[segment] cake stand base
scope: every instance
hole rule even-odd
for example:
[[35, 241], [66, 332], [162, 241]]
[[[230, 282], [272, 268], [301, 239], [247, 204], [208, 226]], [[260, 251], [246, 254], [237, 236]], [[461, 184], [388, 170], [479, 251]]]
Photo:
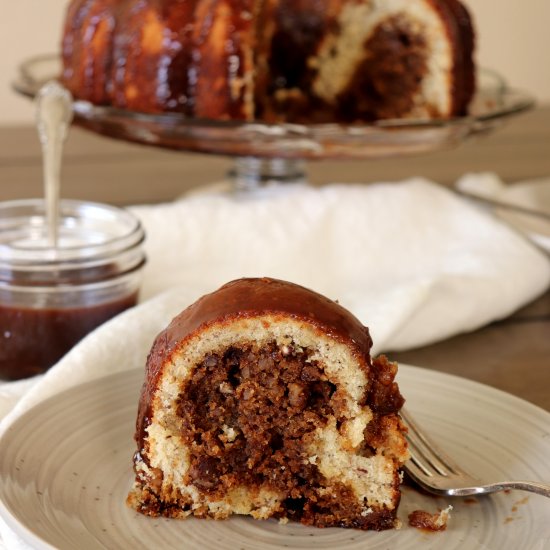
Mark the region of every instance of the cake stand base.
[[297, 159], [267, 158], [262, 158], [248, 156], [244, 157], [235, 157], [234, 164], [228, 175], [233, 185], [233, 190], [237, 192], [249, 192], [270, 186], [282, 184], [297, 183], [305, 184], [307, 182], [305, 161]]

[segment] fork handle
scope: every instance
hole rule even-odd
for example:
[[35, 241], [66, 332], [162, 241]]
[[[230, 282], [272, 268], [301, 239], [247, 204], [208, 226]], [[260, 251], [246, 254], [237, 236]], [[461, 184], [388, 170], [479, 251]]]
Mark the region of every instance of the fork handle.
[[481, 487], [481, 492], [478, 494], [490, 493], [505, 490], [520, 490], [532, 492], [550, 498], [550, 485], [538, 482], [524, 481], [508, 481], [491, 484]]

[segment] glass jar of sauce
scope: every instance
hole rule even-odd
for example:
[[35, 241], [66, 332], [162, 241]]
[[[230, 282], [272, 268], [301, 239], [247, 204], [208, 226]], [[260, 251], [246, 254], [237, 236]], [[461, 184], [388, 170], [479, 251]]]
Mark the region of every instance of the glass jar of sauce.
[[115, 315], [136, 304], [145, 260], [143, 248], [144, 232], [139, 221], [128, 211], [103, 204], [66, 200], [60, 201], [58, 246], [53, 247], [49, 244], [44, 202], [41, 198], [0, 203], [0, 379], [11, 380], [29, 377], [43, 372], [52, 366], [83, 337], [95, 328]]

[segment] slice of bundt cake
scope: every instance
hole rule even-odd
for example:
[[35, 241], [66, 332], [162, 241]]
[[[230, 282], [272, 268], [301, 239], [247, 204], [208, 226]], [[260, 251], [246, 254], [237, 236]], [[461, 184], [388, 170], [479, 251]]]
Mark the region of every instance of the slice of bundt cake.
[[264, 519], [272, 517], [289, 519], [320, 527], [335, 526], [382, 530], [397, 526], [396, 512], [400, 497], [400, 467], [409, 456], [398, 412], [404, 401], [394, 380], [398, 366], [382, 357], [370, 360], [371, 339], [367, 328], [340, 305], [308, 289], [286, 282], [266, 278], [236, 280], [205, 296], [176, 317], [156, 339], [147, 360], [146, 375], [140, 399], [136, 435], [138, 450], [134, 457], [135, 483], [127, 502], [138, 511], [151, 516], [227, 518], [231, 514], [242, 514]]

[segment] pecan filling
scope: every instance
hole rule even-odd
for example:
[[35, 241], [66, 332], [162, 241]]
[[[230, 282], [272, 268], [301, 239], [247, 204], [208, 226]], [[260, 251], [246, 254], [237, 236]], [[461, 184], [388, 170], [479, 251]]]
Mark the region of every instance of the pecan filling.
[[181, 392], [177, 412], [183, 421], [182, 438], [191, 450], [189, 477], [188, 481], [204, 491], [222, 495], [234, 485], [267, 486], [290, 496], [301, 493], [297, 488], [303, 484], [319, 484], [317, 468], [308, 462], [302, 439], [305, 435], [326, 424], [327, 416], [334, 414], [330, 401], [335, 389], [314, 361], [309, 361], [307, 352], [289, 345], [279, 349], [274, 343], [260, 350], [250, 346], [227, 349], [223, 355], [208, 355], [198, 367]]

